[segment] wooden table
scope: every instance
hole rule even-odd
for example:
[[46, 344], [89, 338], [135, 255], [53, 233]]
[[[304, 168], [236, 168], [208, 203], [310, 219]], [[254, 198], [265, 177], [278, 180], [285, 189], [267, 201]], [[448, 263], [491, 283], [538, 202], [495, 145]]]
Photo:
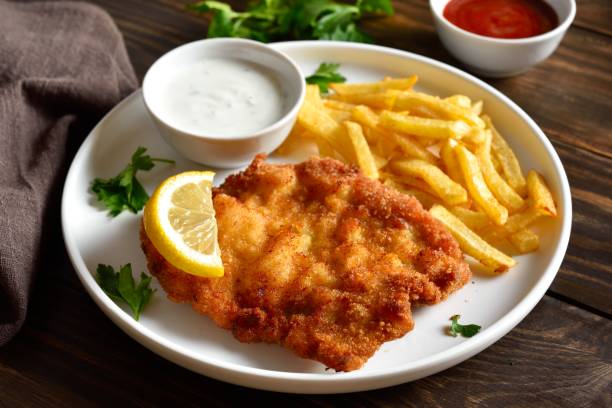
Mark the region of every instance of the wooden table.
[[[27, 321], [18, 337], [0, 350], [0, 406], [87, 406], [97, 404], [189, 406], [264, 405], [289, 402], [290, 406], [318, 405], [383, 406], [397, 405], [418, 406], [612, 406], [612, 201], [612, 3], [608, 0], [578, 0], [578, 17], [557, 51], [550, 59], [521, 76], [510, 79], [487, 81], [519, 104], [542, 127], [561, 157], [572, 187], [574, 221], [569, 249], [552, 288], [523, 322], [492, 347], [460, 365], [419, 381], [377, 391], [331, 396], [294, 396], [253, 390], [226, 384], [193, 373], [161, 358], [136, 343], [106, 318], [85, 292], [71, 266], [61, 240], [59, 221], [52, 227], [52, 238], [34, 289]], [[154, 60], [172, 47], [205, 37], [207, 21], [184, 11], [183, 1], [159, 0], [97, 0], [113, 16], [124, 35], [133, 64], [140, 79]], [[407, 50], [460, 66], [442, 46], [434, 30], [427, 0], [395, 1], [396, 15], [388, 19], [366, 21], [365, 28], [380, 44]]]

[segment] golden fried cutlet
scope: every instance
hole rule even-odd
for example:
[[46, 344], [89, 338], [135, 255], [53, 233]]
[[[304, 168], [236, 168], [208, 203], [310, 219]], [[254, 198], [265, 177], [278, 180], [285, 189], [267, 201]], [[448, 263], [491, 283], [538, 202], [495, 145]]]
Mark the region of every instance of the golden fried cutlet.
[[457, 243], [441, 224], [430, 216], [414, 198], [397, 192], [363, 176], [357, 169], [335, 160], [314, 157], [298, 165], [273, 165], [264, 162], [265, 156], [259, 154], [245, 172], [230, 177], [213, 194], [225, 275], [221, 278], [201, 278], [179, 271], [164, 260], [141, 229], [142, 246], [148, 260], [148, 267], [173, 301], [191, 303], [195, 310], [212, 318], [219, 327], [231, 330], [239, 341], [279, 343], [302, 357], [317, 360], [338, 372], [359, 369], [382, 343], [401, 337], [414, 327], [410, 305], [435, 304], [468, 282], [470, 272]]

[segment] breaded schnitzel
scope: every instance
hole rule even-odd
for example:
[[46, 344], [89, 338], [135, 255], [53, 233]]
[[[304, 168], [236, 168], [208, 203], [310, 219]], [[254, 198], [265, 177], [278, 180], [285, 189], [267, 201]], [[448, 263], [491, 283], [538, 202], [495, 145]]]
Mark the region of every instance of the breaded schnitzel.
[[337, 371], [350, 371], [360, 368], [382, 343], [401, 337], [414, 327], [410, 305], [438, 303], [467, 282], [470, 272], [457, 243], [447, 230], [424, 210], [415, 198], [402, 194], [362, 175], [356, 168], [332, 159], [315, 157], [298, 165], [273, 165], [264, 162], [265, 156], [260, 154], [244, 172], [230, 177], [213, 194], [225, 275], [221, 278], [197, 277], [178, 270], [164, 260], [141, 229], [142, 247], [147, 257], [149, 269], [173, 301], [191, 303], [195, 310], [212, 318], [219, 327], [231, 330], [239, 341], [279, 343], [302, 357], [316, 360]]

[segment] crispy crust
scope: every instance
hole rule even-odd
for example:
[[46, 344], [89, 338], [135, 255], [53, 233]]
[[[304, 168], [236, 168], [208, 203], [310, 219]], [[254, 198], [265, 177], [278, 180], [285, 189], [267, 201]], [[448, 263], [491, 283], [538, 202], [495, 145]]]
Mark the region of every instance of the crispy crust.
[[397, 192], [363, 176], [357, 169], [331, 159], [313, 158], [298, 165], [274, 165], [265, 163], [265, 155], [259, 155], [245, 172], [230, 177], [213, 194], [225, 275], [219, 279], [195, 277], [176, 269], [161, 256], [141, 228], [141, 240], [151, 273], [157, 277], [172, 301], [190, 303], [195, 310], [212, 318], [219, 327], [231, 330], [239, 341], [279, 343], [302, 357], [314, 359], [340, 372], [359, 369], [383, 342], [401, 337], [414, 327], [410, 305], [431, 304], [439, 302], [469, 281], [470, 272], [457, 243], [443, 226], [426, 212], [415, 198]]

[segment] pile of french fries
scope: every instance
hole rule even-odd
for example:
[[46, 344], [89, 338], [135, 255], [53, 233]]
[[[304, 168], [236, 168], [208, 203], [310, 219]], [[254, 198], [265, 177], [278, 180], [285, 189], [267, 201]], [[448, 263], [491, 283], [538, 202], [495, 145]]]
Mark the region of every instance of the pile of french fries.
[[339, 83], [330, 85], [332, 93], [322, 96], [317, 85], [309, 85], [297, 122], [289, 137], [280, 148], [281, 152], [290, 150], [307, 140], [315, 142], [320, 154], [358, 165], [364, 174], [402, 192], [415, 196], [430, 213], [447, 227], [457, 240], [464, 252], [495, 272], [502, 272], [516, 265], [516, 261], [498, 248], [512, 248], [511, 255], [528, 253], [539, 249], [539, 236], [528, 228], [541, 217], [555, 217], [557, 212], [553, 198], [543, 178], [531, 169], [525, 178], [516, 156], [502, 136], [495, 129], [489, 117], [483, 114], [483, 101], [472, 102], [466, 95], [455, 95], [444, 99], [412, 90], [418, 77], [412, 76], [407, 78], [388, 78], [372, 83]]

